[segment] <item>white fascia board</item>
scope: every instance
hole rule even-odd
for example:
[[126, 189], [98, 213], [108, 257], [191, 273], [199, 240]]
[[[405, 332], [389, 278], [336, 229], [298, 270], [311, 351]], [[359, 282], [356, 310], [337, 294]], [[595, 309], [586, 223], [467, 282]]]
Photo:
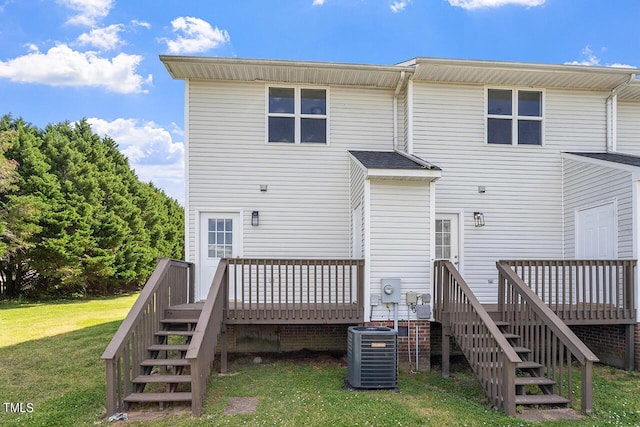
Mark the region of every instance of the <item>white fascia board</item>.
[[[185, 195], [184, 204], [184, 230], [185, 260], [187, 261], [191, 260], [190, 241], [189, 243], [190, 235], [190, 184], [189, 180], [190, 154], [190, 141], [189, 143], [190, 134], [189, 130], [190, 126], [190, 117], [189, 113], [190, 109], [190, 81], [186, 78], [185, 83], [184, 112], [184, 147], [185, 153], [184, 157], [185, 167], [184, 178], [185, 176], [184, 187]], [[197, 228], [195, 223], [198, 219], [194, 217], [194, 230]], [[194, 263], [197, 260], [193, 259]]]
[[566, 153], [561, 153], [561, 158], [586, 163], [618, 170], [629, 172], [633, 174], [640, 174], [640, 167], [619, 163], [588, 157]]
[[439, 170], [419, 169], [367, 169], [366, 179], [395, 179], [418, 180], [423, 180], [427, 181], [436, 180], [440, 178], [443, 172]]

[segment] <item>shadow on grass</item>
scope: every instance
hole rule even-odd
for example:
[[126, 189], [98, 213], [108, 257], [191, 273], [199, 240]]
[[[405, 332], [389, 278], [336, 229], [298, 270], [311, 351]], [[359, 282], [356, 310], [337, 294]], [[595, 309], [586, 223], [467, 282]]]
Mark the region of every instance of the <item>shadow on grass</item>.
[[[42, 339], [33, 340], [10, 346], [0, 348], [0, 377], [4, 383], [1, 389], [0, 425], [7, 426], [19, 425], [38, 426], [82, 426], [91, 425], [102, 417], [105, 410], [105, 368], [100, 356], [122, 321], [118, 320]], [[22, 403], [22, 412], [12, 412], [10, 406], [8, 411], [5, 403], [14, 403], [14, 410]]]
[[46, 300], [39, 301], [5, 300], [0, 301], [0, 311], [7, 310], [28, 308], [41, 306], [45, 305], [50, 306], [79, 305], [97, 301], [111, 301], [138, 294], [138, 292], [99, 297], [92, 297], [68, 299]]

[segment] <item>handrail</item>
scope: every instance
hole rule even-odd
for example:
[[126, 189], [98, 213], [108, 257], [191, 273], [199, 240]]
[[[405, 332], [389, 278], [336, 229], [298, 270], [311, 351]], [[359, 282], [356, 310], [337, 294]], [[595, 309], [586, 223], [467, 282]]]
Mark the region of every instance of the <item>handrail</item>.
[[191, 371], [192, 411], [193, 416], [201, 416], [203, 402], [215, 354], [218, 334], [222, 332], [221, 344], [223, 348], [221, 371], [226, 371], [226, 341], [224, 321], [228, 302], [227, 293], [228, 271], [228, 259], [221, 259], [213, 278], [210, 290], [197, 323], [185, 357], [189, 362]]
[[487, 395], [495, 406], [500, 408], [509, 416], [515, 415], [516, 409], [514, 394], [515, 388], [515, 366], [522, 361], [452, 263], [446, 259], [435, 262], [435, 272], [436, 286], [435, 290], [436, 320], [442, 321], [443, 335], [442, 347], [443, 355], [443, 376], [448, 376], [449, 356], [448, 334], [453, 335], [483, 387]]
[[163, 258], [158, 260], [156, 268], [148, 280], [136, 301], [100, 358], [106, 362], [106, 386], [107, 414], [112, 415], [124, 409], [124, 399], [131, 391], [133, 387], [132, 380], [136, 377], [140, 362], [146, 357], [145, 352], [140, 349], [152, 345], [154, 333], [159, 329], [159, 325], [165, 309], [172, 305], [182, 304], [190, 302], [188, 292], [189, 282], [193, 276], [193, 263]]
[[[592, 412], [592, 363], [600, 361], [591, 351], [571, 330], [527, 285], [505, 261], [498, 261], [496, 264], [499, 274], [498, 310], [507, 322], [516, 322], [512, 326], [520, 330], [524, 336], [532, 341], [538, 341], [537, 347], [533, 353], [533, 360], [544, 365], [554, 379], [562, 380], [563, 372], [563, 358], [564, 348], [568, 349], [567, 360], [567, 380], [569, 384], [566, 388], [567, 397], [571, 400], [572, 396], [571, 381], [572, 377], [570, 359], [572, 355], [582, 366], [582, 394], [581, 403], [583, 412], [588, 413]], [[542, 328], [547, 328], [547, 332], [541, 332]]]

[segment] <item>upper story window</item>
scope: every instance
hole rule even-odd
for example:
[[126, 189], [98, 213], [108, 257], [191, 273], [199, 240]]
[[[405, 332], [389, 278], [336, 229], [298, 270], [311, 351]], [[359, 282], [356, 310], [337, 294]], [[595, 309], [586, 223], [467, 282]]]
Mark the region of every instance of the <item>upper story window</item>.
[[288, 87], [268, 87], [268, 142], [301, 143], [327, 143], [327, 89]]
[[495, 144], [522, 145], [542, 145], [543, 137], [543, 92], [532, 90], [487, 89], [486, 143]]

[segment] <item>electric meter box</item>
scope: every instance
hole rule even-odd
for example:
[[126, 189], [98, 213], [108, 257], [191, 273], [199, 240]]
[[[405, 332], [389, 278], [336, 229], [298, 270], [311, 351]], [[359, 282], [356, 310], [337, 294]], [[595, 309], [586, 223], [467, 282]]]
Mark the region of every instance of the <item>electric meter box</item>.
[[381, 303], [400, 303], [401, 299], [401, 280], [398, 278], [382, 278], [381, 281]]

